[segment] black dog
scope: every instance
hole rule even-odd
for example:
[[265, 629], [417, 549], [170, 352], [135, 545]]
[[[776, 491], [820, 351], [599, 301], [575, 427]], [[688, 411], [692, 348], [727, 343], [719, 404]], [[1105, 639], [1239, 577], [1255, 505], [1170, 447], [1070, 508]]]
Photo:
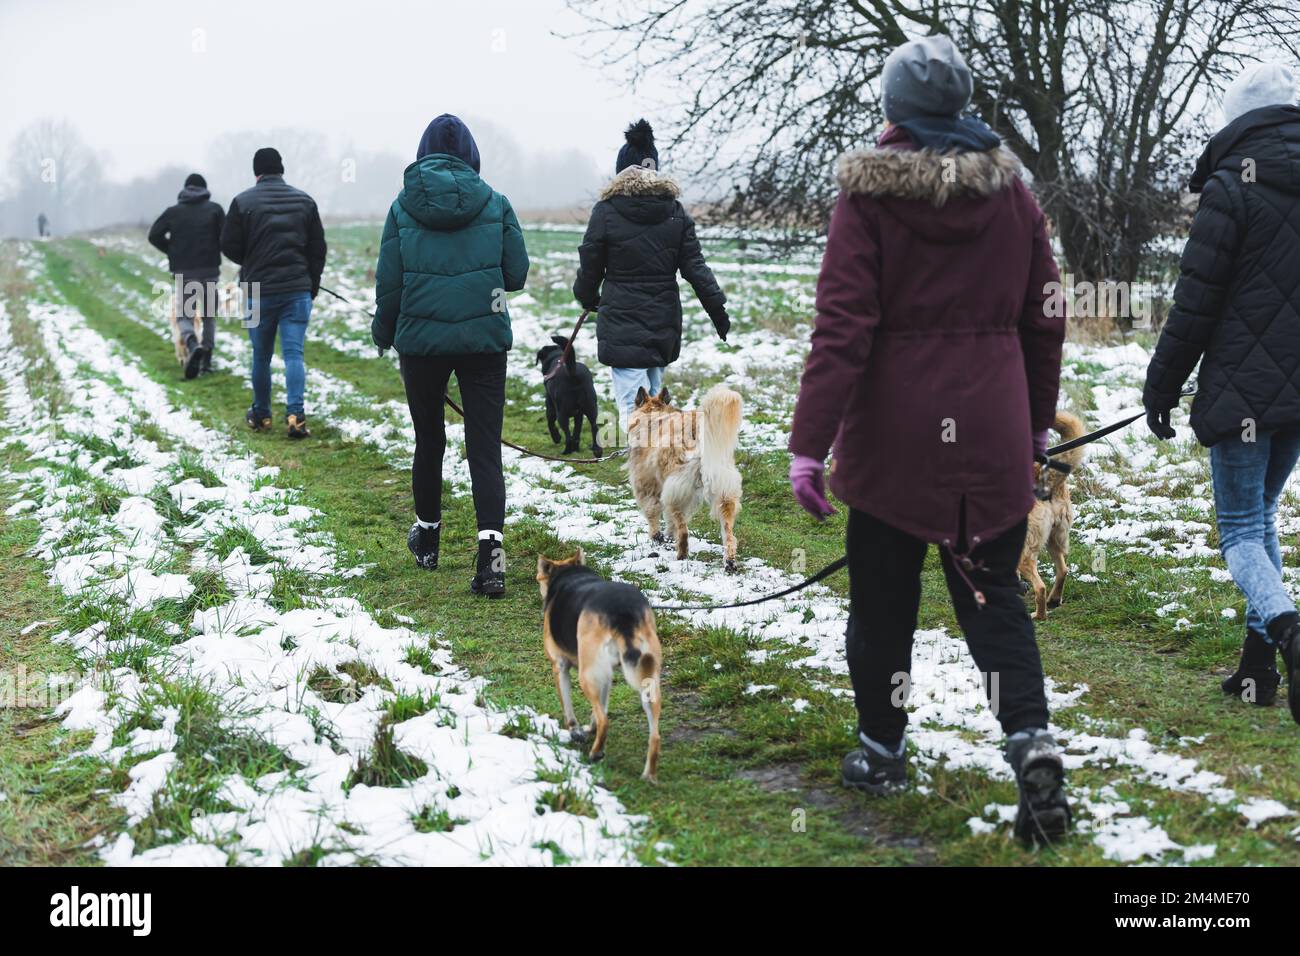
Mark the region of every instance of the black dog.
[[[593, 379], [588, 367], [577, 361], [573, 350], [569, 349], [566, 361], [564, 355], [568, 339], [556, 334], [551, 340], [557, 344], [544, 347], [538, 351], [536, 360], [541, 367], [545, 381], [547, 423], [553, 442], [558, 443], [562, 440], [557, 418], [563, 430], [564, 446], [563, 455], [578, 451], [581, 443], [582, 421], [584, 417], [591, 423], [592, 449], [595, 458], [603, 455], [597, 432], [597, 403]], [[554, 375], [549, 374], [563, 361], [565, 365]]]

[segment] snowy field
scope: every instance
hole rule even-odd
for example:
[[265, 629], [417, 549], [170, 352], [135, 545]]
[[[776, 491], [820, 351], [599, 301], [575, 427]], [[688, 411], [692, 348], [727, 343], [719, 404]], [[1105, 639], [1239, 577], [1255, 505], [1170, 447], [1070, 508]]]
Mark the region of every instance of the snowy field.
[[[568, 741], [548, 710], [491, 704], [493, 676], [468, 669], [454, 654], [455, 635], [425, 632], [407, 615], [360, 602], [350, 589], [371, 567], [340, 552], [321, 515], [235, 435], [207, 426], [172, 382], [95, 328], [50, 278], [41, 248], [26, 244], [9, 250], [28, 291], [0, 309], [0, 364], [5, 412], [0, 441], [23, 452], [4, 479], [12, 488], [5, 514], [37, 523], [36, 556], [67, 603], [66, 621], [24, 623], [75, 649], [84, 681], [57, 711], [68, 730], [89, 732], [85, 752], [102, 762], [125, 824], [93, 839], [105, 863], [245, 864], [630, 863], [674, 860], [671, 844], [647, 845], [654, 821], [632, 810]], [[1098, 628], [1130, 626], [1102, 612], [1107, 587], [1139, 588], [1141, 630], [1228, 664], [1241, 606], [1216, 554], [1207, 460], [1189, 440], [1185, 408], [1174, 414], [1179, 440], [1161, 445], [1138, 424], [1093, 447], [1078, 477], [1070, 590], [1054, 621], [1093, 609]], [[1154, 732], [1076, 676], [1048, 670], [1054, 733], [1067, 749], [1077, 830], [1105, 861], [1129, 864], [1215, 863], [1219, 839], [1264, 839], [1296, 862], [1295, 784], [1254, 769], [1220, 765], [1206, 735]], [[805, 348], [817, 259], [754, 262], [719, 242], [711, 258], [729, 297], [736, 334], [722, 344], [687, 291], [685, 356], [667, 380], [682, 405], [719, 380], [741, 391], [748, 411], [740, 445], [777, 475]], [[703, 521], [685, 562], [656, 551], [625, 488], [580, 468], [526, 458], [506, 449], [508, 521], [536, 523], [592, 551], [610, 573], [644, 586], [652, 600], [744, 600], [802, 579], [774, 557], [745, 554], [746, 515], [740, 517], [742, 575], [723, 575], [716, 536]], [[941, 621], [924, 621], [916, 639], [910, 734], [918, 793], [939, 802], [952, 773], [1009, 782], [997, 725], [970, 654]], [[341, 358], [308, 370], [308, 416], [382, 456], [399, 484], [409, 468], [409, 422], [404, 404], [342, 374], [347, 358], [376, 363], [366, 315], [323, 295], [317, 301], [310, 338]], [[775, 604], [682, 615], [681, 627], [733, 634], [751, 661], [790, 668], [827, 697], [846, 699], [843, 590], [826, 585]], [[508, 417], [536, 419], [542, 406], [533, 354], [577, 317], [568, 300], [578, 234], [559, 226], [528, 231], [534, 263], [527, 290], [510, 301], [515, 336]], [[1138, 407], [1148, 350], [1131, 342], [1067, 346], [1061, 401], [1099, 427]], [[132, 234], [101, 240], [142, 282], [105, 277], [101, 289], [120, 319], [167, 338], [140, 283], [160, 277], [158, 256]], [[333, 246], [325, 283], [365, 309], [373, 308], [373, 240], [355, 225]], [[1015, 805], [994, 801], [975, 808], [965, 823], [970, 839], [1006, 841]], [[217, 372], [245, 378], [250, 349], [237, 326], [222, 326]], [[451, 425], [445, 475], [456, 496], [470, 488], [459, 425]], [[53, 413], [28, 379], [36, 349], [48, 357], [49, 388], [64, 396]], [[1284, 542], [1300, 531], [1300, 510], [1288, 493], [1279, 521]], [[1206, 822], [1206, 836], [1170, 824], [1171, 810]], [[1210, 668], [1179, 678], [1217, 696]], [[780, 700], [796, 721], [813, 705], [801, 697]], [[40, 342], [16, 345], [18, 311]], [[779, 694], [776, 683], [746, 686], [751, 697]], [[579, 354], [590, 361], [595, 339], [586, 333]], [[1129, 569], [1150, 565], [1161, 573], [1137, 577]], [[618, 734], [645, 733], [625, 719]], [[1223, 720], [1254, 720], [1240, 708]]]

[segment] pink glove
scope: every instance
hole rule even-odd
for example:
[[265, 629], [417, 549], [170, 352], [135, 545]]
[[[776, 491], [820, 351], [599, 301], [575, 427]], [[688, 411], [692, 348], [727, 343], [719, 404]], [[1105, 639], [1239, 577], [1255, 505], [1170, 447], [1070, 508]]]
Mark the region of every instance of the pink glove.
[[1049, 436], [1047, 430], [1037, 432], [1033, 433], [1032, 439], [1034, 456], [1037, 457], [1045, 455], [1048, 445]]
[[807, 456], [795, 455], [789, 468], [789, 478], [794, 496], [801, 507], [820, 521], [835, 513], [835, 509], [830, 505], [825, 496], [824, 485], [824, 462]]

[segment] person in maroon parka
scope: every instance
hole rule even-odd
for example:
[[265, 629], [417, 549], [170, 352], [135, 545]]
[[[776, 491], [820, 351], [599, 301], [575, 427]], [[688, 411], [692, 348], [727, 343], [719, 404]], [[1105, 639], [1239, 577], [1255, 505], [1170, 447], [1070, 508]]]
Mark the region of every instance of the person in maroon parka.
[[1049, 842], [1070, 826], [1062, 760], [1049, 731], [1043, 672], [1031, 620], [1020, 597], [1016, 569], [1033, 500], [1033, 456], [1044, 451], [1055, 412], [1065, 323], [1056, 268], [1041, 210], [1020, 177], [1020, 165], [985, 123], [960, 116], [972, 97], [971, 74], [950, 39], [938, 36], [904, 44], [888, 57], [881, 77], [887, 126], [876, 146], [841, 156], [837, 172], [841, 191], [834, 210], [817, 288], [815, 331], [796, 406], [790, 441], [792, 487], [799, 504], [820, 519], [833, 512], [823, 493], [824, 458], [834, 444], [831, 488], [850, 508], [847, 536], [851, 600], [845, 647], [859, 715], [859, 743], [841, 766], [844, 784], [870, 792], [886, 792], [906, 786], [905, 711], [895, 696], [908, 679], [921, 591], [921, 571], [929, 544], [937, 544], [957, 617], [1007, 738], [1006, 755], [1021, 786], [1016, 834], [1026, 841]]

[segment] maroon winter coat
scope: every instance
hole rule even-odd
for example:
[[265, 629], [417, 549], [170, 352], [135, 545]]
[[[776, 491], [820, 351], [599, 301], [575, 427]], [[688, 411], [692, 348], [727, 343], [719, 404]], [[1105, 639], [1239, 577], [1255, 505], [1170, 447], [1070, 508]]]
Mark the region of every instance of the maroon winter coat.
[[962, 500], [966, 502], [966, 547], [992, 539], [1024, 518], [1033, 506], [1032, 433], [1049, 428], [1055, 417], [1065, 310], [1046, 304], [1060, 281], [1040, 208], [1019, 177], [1019, 162], [1005, 149], [945, 155], [915, 148], [901, 129], [882, 136], [880, 147], [845, 154], [837, 168], [841, 192], [834, 211], [817, 289], [817, 319], [792, 425], [790, 452], [822, 460], [834, 442], [830, 488], [845, 503], [928, 542], [957, 546]]

